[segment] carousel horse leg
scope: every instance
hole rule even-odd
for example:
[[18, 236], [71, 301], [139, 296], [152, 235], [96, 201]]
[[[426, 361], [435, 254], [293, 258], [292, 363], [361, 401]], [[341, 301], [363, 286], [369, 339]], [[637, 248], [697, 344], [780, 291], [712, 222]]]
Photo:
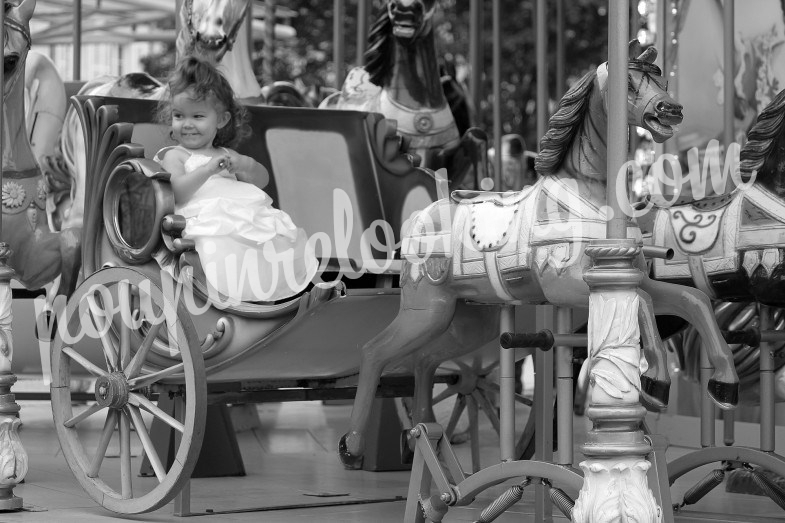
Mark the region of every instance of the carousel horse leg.
[[[416, 290], [406, 285], [402, 288], [401, 307], [397, 316], [388, 327], [363, 346], [357, 391], [350, 421], [349, 432], [339, 440], [339, 456], [346, 469], [359, 469], [362, 465], [362, 456], [364, 449], [364, 432], [382, 372], [386, 365], [397, 358], [403, 357], [431, 341], [447, 329], [453, 317], [456, 305], [456, 299], [444, 291], [444, 287], [430, 285], [422, 281]], [[426, 286], [428, 290], [423, 297], [421, 292]]]
[[649, 294], [655, 305], [655, 313], [674, 314], [683, 318], [695, 327], [702, 339], [710, 360], [715, 370], [708, 384], [708, 392], [713, 401], [722, 409], [733, 409], [738, 402], [739, 384], [732, 353], [719, 330], [709, 298], [697, 289], [644, 278], [640, 286], [642, 290]]
[[639, 321], [643, 351], [648, 364], [648, 369], [641, 377], [641, 401], [652, 410], [663, 411], [667, 409], [669, 397], [669, 390], [671, 381], [667, 368], [666, 352], [664, 344], [659, 334], [655, 320], [654, 307], [651, 297], [648, 293], [639, 289], [638, 293], [640, 298]]
[[61, 278], [58, 289], [58, 293], [66, 296], [70, 296], [76, 288], [79, 271], [81, 267], [81, 228], [68, 228], [61, 231], [58, 236], [59, 244], [60, 248]]

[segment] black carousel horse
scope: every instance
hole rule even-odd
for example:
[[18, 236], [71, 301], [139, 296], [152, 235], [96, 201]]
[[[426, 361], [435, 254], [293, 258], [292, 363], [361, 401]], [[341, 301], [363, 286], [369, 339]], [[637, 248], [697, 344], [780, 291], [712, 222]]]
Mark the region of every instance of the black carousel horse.
[[469, 127], [471, 120], [468, 98], [460, 85], [449, 75], [442, 76], [437, 56], [433, 24], [433, 16], [437, 6], [437, 0], [390, 0], [384, 3], [370, 32], [364, 67], [355, 68], [348, 74], [341, 91], [328, 97], [320, 104], [320, 108], [350, 109], [381, 113], [398, 122], [398, 134], [404, 138], [407, 151], [420, 156], [421, 166], [436, 170], [443, 167], [447, 169], [450, 186], [455, 187], [463, 183], [473, 167], [476, 181], [485, 177], [487, 166], [487, 135], [478, 128]]

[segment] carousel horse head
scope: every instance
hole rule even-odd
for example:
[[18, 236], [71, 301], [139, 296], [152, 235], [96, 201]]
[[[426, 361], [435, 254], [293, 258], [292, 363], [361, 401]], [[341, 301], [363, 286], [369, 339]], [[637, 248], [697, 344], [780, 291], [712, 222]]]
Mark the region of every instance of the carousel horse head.
[[189, 54], [197, 54], [216, 63], [220, 61], [226, 53], [231, 50], [249, 4], [251, 0], [187, 0], [181, 11], [181, 15], [184, 29], [178, 37], [178, 53], [182, 56]]
[[385, 9], [380, 10], [379, 15], [370, 32], [365, 68], [370, 76], [370, 81], [377, 85], [385, 85], [392, 74], [394, 57], [393, 46], [395, 42], [405, 47], [414, 45], [425, 37], [432, 34], [432, 20], [436, 5], [436, 0], [389, 0]]
[[36, 0], [24, 0], [18, 4], [8, 1], [4, 1], [4, 23], [6, 27], [4, 47], [4, 77], [3, 96], [5, 100], [23, 73], [25, 60], [31, 45], [31, 39], [29, 27], [29, 23], [35, 8]]
[[[595, 165], [592, 158], [599, 152], [604, 154], [606, 140], [605, 131], [607, 124], [608, 90], [608, 64], [604, 63], [578, 81], [563, 97], [556, 112], [549, 121], [549, 129], [541, 141], [541, 151], [535, 163], [535, 168], [540, 175], [554, 174], [559, 171], [573, 145], [583, 146], [589, 154], [587, 158], [582, 157], [574, 159], [573, 166], [580, 172], [585, 172], [585, 161]], [[630, 45], [628, 66], [627, 75], [627, 115], [628, 123], [648, 130], [656, 142], [661, 143], [672, 137], [682, 120], [682, 106], [671, 97], [659, 67], [653, 64], [658, 52], [652, 47], [643, 50], [635, 39]], [[583, 125], [586, 118], [592, 119], [594, 126]], [[606, 173], [604, 167], [597, 172], [604, 177]], [[602, 148], [597, 148], [598, 143], [602, 143]], [[588, 133], [597, 136], [584, 136]]]

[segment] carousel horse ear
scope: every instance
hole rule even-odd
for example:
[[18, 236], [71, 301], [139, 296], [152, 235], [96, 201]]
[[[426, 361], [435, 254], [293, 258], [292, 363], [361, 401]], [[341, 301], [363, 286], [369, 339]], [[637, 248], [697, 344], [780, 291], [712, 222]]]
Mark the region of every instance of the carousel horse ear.
[[18, 7], [20, 17], [23, 22], [27, 23], [32, 18], [35, 8], [36, 4], [36, 0], [24, 0]]
[[639, 60], [650, 63], [654, 63], [654, 62], [657, 57], [657, 50], [653, 46], [649, 46], [643, 53], [641, 53], [637, 60]]
[[628, 55], [629, 59], [635, 59], [641, 55], [644, 51], [644, 49], [637, 39], [632, 39], [629, 44]]

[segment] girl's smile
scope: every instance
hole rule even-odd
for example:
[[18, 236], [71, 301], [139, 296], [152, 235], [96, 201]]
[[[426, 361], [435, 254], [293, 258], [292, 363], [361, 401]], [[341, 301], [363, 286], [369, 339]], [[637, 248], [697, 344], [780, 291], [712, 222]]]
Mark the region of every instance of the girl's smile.
[[195, 97], [193, 91], [190, 89], [172, 96], [172, 130], [175, 139], [185, 147], [192, 150], [203, 149], [211, 149], [218, 130], [229, 122], [230, 116], [229, 111], [222, 111], [216, 102], [208, 97], [201, 99]]

